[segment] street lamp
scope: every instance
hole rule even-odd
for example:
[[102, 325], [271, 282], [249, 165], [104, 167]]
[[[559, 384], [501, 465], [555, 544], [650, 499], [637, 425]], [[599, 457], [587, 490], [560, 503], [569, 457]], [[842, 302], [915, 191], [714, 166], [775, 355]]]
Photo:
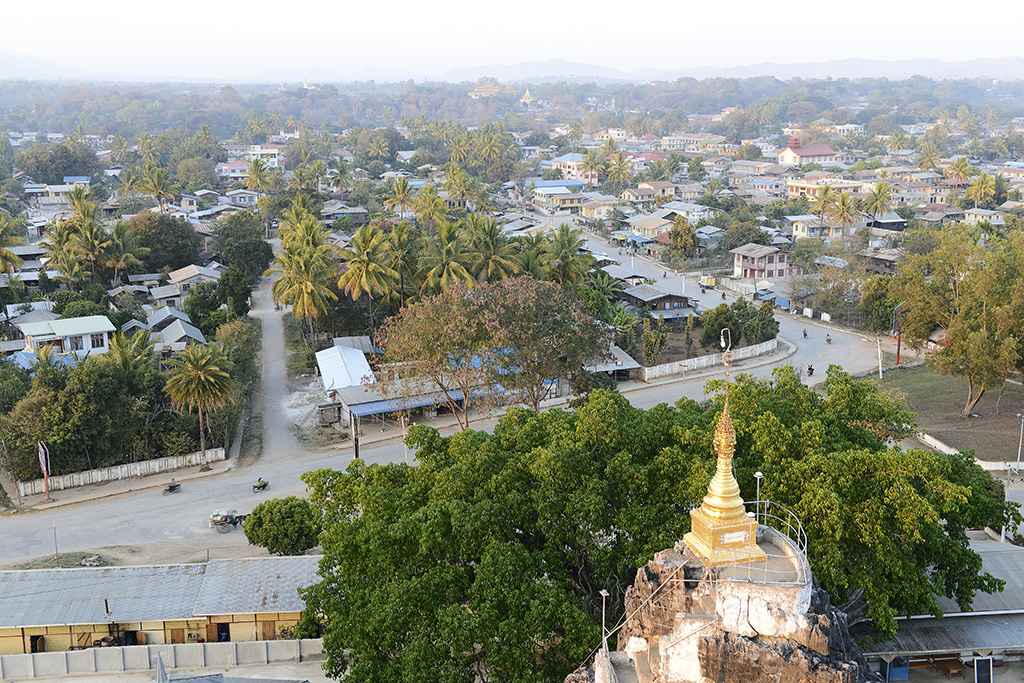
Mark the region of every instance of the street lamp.
[[757, 491], [756, 496], [756, 507], [758, 516], [760, 519], [760, 493], [761, 481], [764, 475], [761, 471], [757, 471], [753, 474], [756, 480]]
[[1021, 430], [1019, 442], [1017, 459], [1016, 466], [1016, 472], [1019, 477], [1020, 472], [1021, 454], [1021, 448], [1024, 443], [1024, 414], [1019, 414], [1016, 416], [1021, 419]]
[[606, 603], [606, 598], [610, 595], [606, 590], [602, 589], [599, 593], [602, 597], [602, 644], [603, 650], [606, 654], [608, 653], [607, 634], [605, 623]]

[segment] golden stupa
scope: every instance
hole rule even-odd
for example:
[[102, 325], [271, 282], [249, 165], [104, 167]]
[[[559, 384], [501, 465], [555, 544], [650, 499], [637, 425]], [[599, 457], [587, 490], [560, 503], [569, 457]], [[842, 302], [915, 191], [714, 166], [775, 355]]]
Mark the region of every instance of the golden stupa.
[[684, 536], [684, 542], [711, 567], [735, 563], [765, 561], [766, 555], [756, 544], [757, 522], [753, 515], [748, 515], [732, 470], [732, 460], [735, 452], [736, 436], [729, 409], [728, 372], [730, 354], [726, 350], [725, 357], [726, 377], [727, 381], [725, 406], [717, 424], [714, 437], [714, 446], [717, 457], [717, 467], [700, 508], [691, 511], [691, 531]]

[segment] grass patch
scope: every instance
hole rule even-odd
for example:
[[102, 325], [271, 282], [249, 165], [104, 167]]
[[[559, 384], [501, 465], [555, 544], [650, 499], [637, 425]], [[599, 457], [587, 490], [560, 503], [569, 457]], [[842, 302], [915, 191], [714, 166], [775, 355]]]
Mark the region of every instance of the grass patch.
[[[1016, 460], [1021, 424], [1017, 414], [1024, 413], [1024, 387], [1015, 383], [1007, 383], [1001, 399], [999, 389], [987, 391], [974, 409], [975, 417], [964, 417], [962, 413], [967, 397], [967, 381], [963, 377], [943, 375], [926, 366], [899, 368], [886, 371], [881, 386], [903, 396], [909, 410], [916, 413], [919, 428], [953, 447], [963, 450], [973, 449], [980, 460]], [[1000, 408], [997, 414], [997, 400]]]
[[239, 462], [246, 462], [258, 460], [262, 456], [263, 450], [263, 430], [262, 413], [252, 412], [250, 416], [244, 432], [239, 455]]
[[[59, 558], [59, 564], [56, 556], [52, 555], [43, 556], [18, 565], [14, 565], [12, 569], [19, 570], [46, 569], [57, 568], [75, 568], [83, 566], [81, 563], [83, 558], [91, 556], [91, 553], [74, 552], [72, 553], [60, 553]], [[103, 556], [103, 566], [109, 566], [119, 564], [116, 560], [109, 557]]]

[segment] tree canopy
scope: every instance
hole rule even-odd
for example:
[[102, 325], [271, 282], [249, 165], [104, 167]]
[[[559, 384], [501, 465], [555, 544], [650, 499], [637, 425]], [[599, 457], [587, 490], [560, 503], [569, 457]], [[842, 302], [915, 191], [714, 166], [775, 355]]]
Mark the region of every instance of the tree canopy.
[[[423, 680], [557, 681], [586, 658], [600, 639], [601, 589], [609, 590], [611, 624], [621, 615], [623, 593], [640, 567], [689, 531], [689, 509], [700, 503], [714, 468], [713, 431], [723, 403], [720, 395], [704, 406], [687, 399], [648, 410], [633, 408], [620, 394], [598, 389], [575, 412], [511, 409], [490, 434], [468, 430], [445, 438], [429, 427], [411, 429], [407, 442], [418, 449], [418, 466], [352, 464], [346, 472], [321, 470], [304, 475], [321, 528], [323, 580], [305, 593], [309, 612], [324, 616], [326, 671], [369, 681], [411, 680], [410, 671]], [[746, 500], [754, 499], [754, 471], [763, 471], [762, 495], [791, 509], [804, 520], [812, 569], [839, 605], [862, 596], [878, 633], [892, 634], [897, 613], [938, 613], [933, 595], [950, 596], [966, 608], [976, 590], [996, 591], [1000, 583], [984, 573], [966, 538], [966, 528], [1017, 523], [1016, 505], [1004, 503], [1001, 487], [965, 454], [950, 456], [886, 447], [912, 430], [913, 416], [873, 385], [830, 367], [823, 395], [808, 388], [790, 367], [777, 369], [772, 383], [741, 376], [731, 389], [732, 417], [737, 430], [736, 474]]]

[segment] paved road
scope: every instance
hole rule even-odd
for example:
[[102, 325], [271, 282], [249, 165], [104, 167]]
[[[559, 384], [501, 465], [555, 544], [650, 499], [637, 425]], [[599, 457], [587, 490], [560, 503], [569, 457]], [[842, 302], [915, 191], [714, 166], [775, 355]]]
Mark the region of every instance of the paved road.
[[[159, 488], [134, 492], [44, 511], [35, 511], [0, 519], [0, 565], [53, 553], [53, 524], [56, 528], [60, 552], [83, 551], [109, 546], [169, 542], [189, 542], [198, 550], [214, 548], [226, 542], [239, 543], [242, 535], [235, 531], [227, 538], [208, 528], [207, 519], [211, 510], [218, 507], [233, 508], [245, 513], [266, 496], [304, 495], [305, 489], [299, 475], [314, 468], [345, 468], [352, 459], [351, 448], [326, 453], [308, 451], [298, 442], [284, 413], [283, 402], [288, 395], [282, 327], [282, 312], [275, 312], [267, 282], [255, 291], [253, 315], [263, 321], [263, 390], [264, 453], [258, 464], [190, 482], [175, 496], [162, 496]], [[812, 381], [822, 381], [828, 362], [843, 362], [851, 372], [870, 369], [874, 361], [874, 345], [865, 343], [859, 335], [832, 331], [833, 343], [826, 346], [824, 329], [807, 324], [802, 318], [781, 317], [781, 335], [798, 347], [792, 357], [777, 361], [805, 367], [810, 363], [818, 370]], [[624, 387], [632, 404], [645, 409], [662, 402], [672, 403], [683, 395], [696, 399], [702, 398], [704, 378], [637, 388], [636, 384]], [[637, 258], [634, 268], [659, 280], [668, 290], [700, 296], [696, 283], [671, 275], [663, 280], [661, 267]], [[360, 449], [366, 463], [400, 462], [406, 458], [402, 443], [393, 441]], [[259, 475], [272, 484], [269, 494], [252, 494], [250, 485]], [[762, 377], [770, 375], [771, 364], [753, 369], [752, 374]], [[491, 429], [494, 419], [473, 423], [473, 429]], [[801, 334], [806, 325], [810, 337], [805, 341]]]

